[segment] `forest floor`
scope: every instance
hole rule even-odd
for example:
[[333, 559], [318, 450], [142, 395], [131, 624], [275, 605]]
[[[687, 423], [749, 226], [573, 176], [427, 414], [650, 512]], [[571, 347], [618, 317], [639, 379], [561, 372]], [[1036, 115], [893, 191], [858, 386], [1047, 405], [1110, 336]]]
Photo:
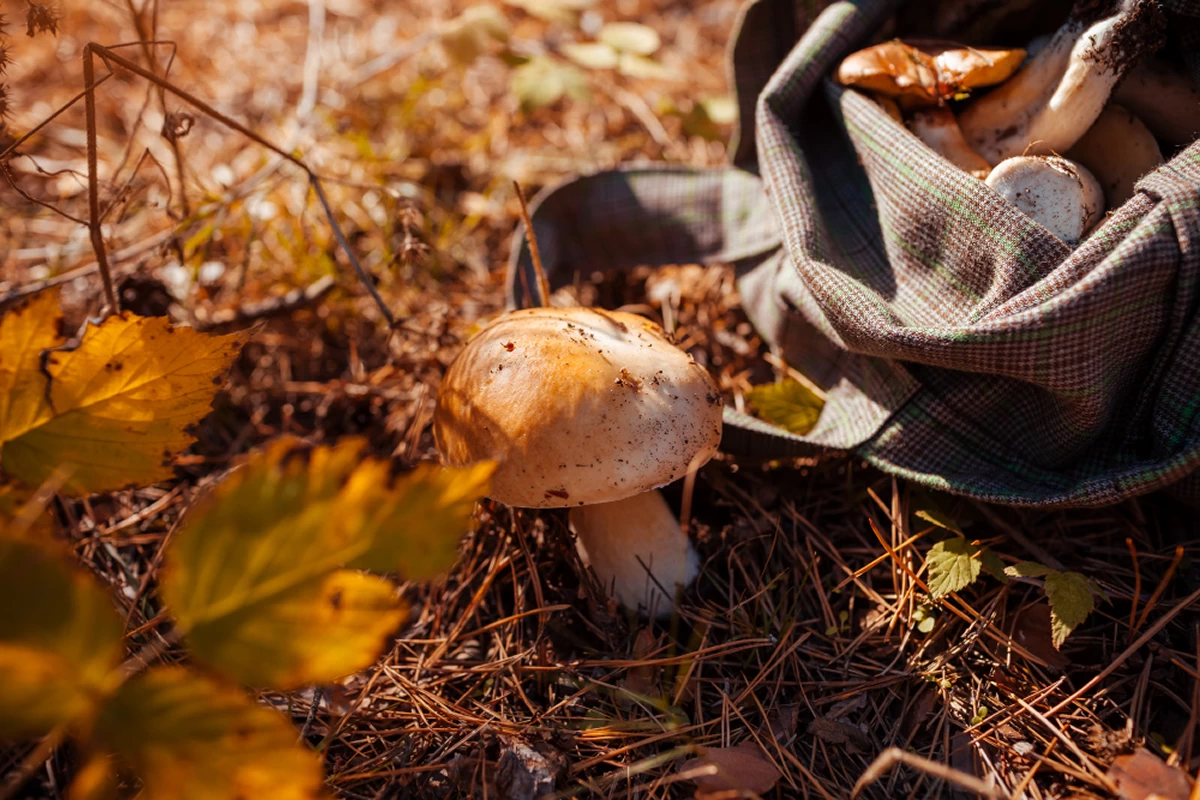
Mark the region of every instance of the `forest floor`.
[[[1196, 522], [1165, 498], [1147, 497], [1102, 510], [1019, 511], [921, 492], [846, 455], [817, 464], [753, 464], [720, 457], [700, 471], [690, 515], [703, 570], [671, 621], [652, 624], [624, 614], [585, 579], [563, 514], [487, 505], [444, 580], [403, 587], [414, 613], [379, 663], [335, 686], [260, 699], [286, 711], [324, 759], [330, 787], [342, 798], [530, 797], [541, 779], [564, 796], [687, 797], [705, 788], [706, 759], [765, 796], [845, 798], [879, 754], [895, 747], [910, 763], [877, 773], [862, 798], [974, 796], [969, 779], [993, 782], [1001, 797], [1143, 797], [1130, 773], [1152, 785], [1200, 766], [1200, 613], [1181, 604], [1200, 584]], [[126, 603], [128, 630], [153, 638], [158, 607], [144, 599], [157, 574], [159, 551], [191, 497], [242, 452], [284, 433], [324, 444], [355, 433], [406, 465], [436, 458], [429, 425], [438, 381], [473, 327], [503, 311], [503, 272], [518, 214], [513, 179], [529, 194], [562, 177], [640, 159], [699, 165], [722, 164], [727, 140], [725, 48], [738, 10], [735, 1], [614, 0], [577, 13], [563, 0], [500, 6], [511, 36], [456, 61], [432, 32], [471, 4], [455, 1], [312, 0], [169, 2], [64, 2], [57, 36], [14, 37], [7, 75], [10, 129], [24, 132], [82, 90], [81, 46], [160, 38], [159, 65], [173, 52], [169, 79], [315, 168], [355, 250], [399, 324], [392, 330], [344, 258], [301, 171], [244, 136], [169, 97], [122, 69], [98, 90], [99, 177], [114, 205], [104, 227], [125, 308], [213, 328], [260, 324], [173, 483], [59, 504], [75, 551]], [[72, 326], [98, 310], [104, 298], [86, 228], [38, 204], [49, 203], [75, 217], [87, 217], [84, 115], [79, 103], [30, 140], [8, 165], [24, 196], [0, 184], [0, 303], [48, 281], [58, 286]], [[661, 322], [668, 302], [678, 341], [714, 374], [728, 403], [777, 376], [777, 364], [744, 316], [729, 268], [687, 266], [582, 278], [581, 300], [606, 307], [631, 306]], [[1060, 648], [1051, 645], [1049, 610], [1040, 580], [987, 577], [937, 601], [928, 596], [926, 554], [948, 532], [928, 521], [934, 508], [1010, 565], [1029, 559], [1084, 574], [1108, 596]], [[514, 62], [549, 53], [613, 20], [640, 21], [662, 34], [656, 69], [635, 77], [609, 69], [580, 69], [587, 93], [524, 109], [514, 89]], [[28, 789], [32, 796], [60, 796], [76, 765], [64, 747]], [[310, 295], [268, 315], [256, 304], [307, 287]], [[25, 747], [0, 753], [0, 775], [25, 757]], [[144, 65], [143, 47], [119, 50]]]

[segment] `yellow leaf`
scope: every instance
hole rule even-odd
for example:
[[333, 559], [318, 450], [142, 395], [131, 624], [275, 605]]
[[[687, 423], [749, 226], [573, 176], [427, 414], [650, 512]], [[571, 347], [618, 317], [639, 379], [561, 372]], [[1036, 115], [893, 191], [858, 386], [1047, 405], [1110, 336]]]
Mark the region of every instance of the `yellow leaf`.
[[0, 537], [0, 739], [43, 735], [60, 724], [75, 721], [88, 714], [106, 690], [122, 654], [122, 623], [105, 591], [87, 573], [72, 567], [43, 545], [24, 539]]
[[66, 341], [60, 332], [62, 317], [55, 291], [43, 291], [27, 299], [23, 303], [8, 310], [0, 318], [0, 454], [4, 443], [15, 436], [14, 432], [21, 432], [31, 429], [45, 410], [44, 403], [46, 380], [40, 369], [41, 354], [44, 350], [61, 345]]
[[125, 683], [104, 708], [95, 726], [94, 745], [112, 752], [143, 781], [142, 800], [229, 800], [248, 797], [257, 800], [309, 800], [326, 796], [320, 761], [314, 753], [297, 743], [297, 730], [278, 712], [255, 704], [238, 690], [182, 668], [166, 667], [153, 669]]
[[[467, 528], [477, 500], [485, 495], [496, 466], [494, 462], [481, 462], [463, 468], [448, 469], [426, 464], [399, 478], [389, 491], [382, 493], [376, 488], [373, 494], [380, 495], [370, 506], [376, 510], [367, 523], [366, 533], [371, 543], [363, 555], [351, 562], [350, 566], [382, 572], [396, 572], [411, 580], [428, 580], [448, 570], [456, 560], [458, 542]], [[352, 495], [346, 499], [349, 506], [355, 505]]]
[[116, 768], [109, 756], [93, 755], [88, 758], [75, 774], [67, 793], [68, 800], [118, 800], [119, 794], [118, 790]]
[[395, 587], [385, 579], [350, 570], [339, 570], [319, 579], [308, 581], [261, 604], [251, 605], [190, 631], [189, 642], [197, 657], [219, 668], [247, 685], [288, 689], [335, 680], [370, 665], [377, 659], [391, 635], [404, 621], [408, 612], [398, 599]]
[[12, 381], [6, 405], [0, 406], [0, 464], [6, 473], [30, 485], [40, 484], [60, 465], [71, 469], [63, 490], [83, 494], [148, 483], [172, 477], [170, 462], [174, 454], [190, 445], [194, 438], [185, 430], [207, 414], [224, 375], [246, 339], [246, 333], [213, 336], [170, 324], [165, 318], [142, 318], [130, 313], [109, 317], [98, 325], [88, 325], [76, 349], [50, 351], [45, 357], [43, 373], [33, 349], [59, 344], [47, 331], [57, 332], [58, 312], [52, 296], [46, 293], [20, 309], [7, 313], [0, 325], [0, 342], [33, 342], [13, 354], [3, 350], [3, 378]]
[[34, 493], [26, 488], [7, 480], [0, 473], [0, 532], [11, 538], [24, 537], [45, 541], [52, 535], [53, 527], [50, 515], [45, 507], [35, 508], [36, 513], [30, 515], [29, 503], [33, 500]]
[[777, 383], [755, 386], [745, 395], [761, 418], [796, 434], [806, 434], [816, 425], [825, 402], [812, 391], [796, 380], [790, 378]]
[[166, 555], [161, 591], [167, 606], [187, 636], [196, 657], [247, 684], [283, 689], [335, 680], [371, 664], [406, 616], [389, 582], [342, 568], [384, 568], [424, 576], [449, 566], [476, 498], [485, 490], [490, 464], [452, 472], [424, 468], [392, 483], [389, 462], [363, 456], [364, 441], [350, 438], [332, 447], [307, 448], [294, 439], [284, 437], [250, 457], [192, 508]]

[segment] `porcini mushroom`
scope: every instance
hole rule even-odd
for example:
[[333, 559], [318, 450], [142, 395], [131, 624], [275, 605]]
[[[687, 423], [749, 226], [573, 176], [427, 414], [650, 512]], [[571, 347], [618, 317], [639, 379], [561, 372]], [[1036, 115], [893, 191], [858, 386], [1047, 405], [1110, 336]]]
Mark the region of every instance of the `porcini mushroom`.
[[932, 56], [939, 81], [954, 93], [1000, 84], [1011, 76], [1021, 64], [1027, 54], [1024, 49], [979, 48], [953, 44], [927, 44], [915, 42], [917, 46]]
[[1080, 0], [1070, 18], [1011, 79], [972, 103], [959, 117], [959, 124], [969, 144], [993, 165], [1016, 155], [1059, 153], [1069, 150], [1096, 120], [1115, 85], [1142, 53], [1158, 44], [1163, 18], [1155, 0], [1118, 0], [1114, 14], [1087, 25], [1082, 15], [1097, 5], [1093, 0]]
[[[569, 512], [570, 521], [578, 537], [585, 559], [615, 599], [628, 608], [642, 607], [652, 614], [661, 615], [673, 608], [675, 586], [688, 586], [698, 573], [698, 557], [660, 491], [652, 489], [619, 501], [574, 507]], [[636, 541], [631, 546], [630, 535], [635, 529]]]
[[1157, 59], [1146, 59], [1133, 68], [1113, 93], [1113, 100], [1134, 114], [1159, 138], [1171, 145], [1189, 144], [1200, 135], [1200, 91], [1186, 73], [1170, 64]]
[[1074, 246], [1105, 212], [1103, 190], [1095, 177], [1082, 165], [1064, 158], [1053, 156], [1018, 156], [1004, 161], [995, 167], [985, 180], [988, 185], [1064, 242]]
[[991, 165], [968, 145], [952, 112], [945, 108], [933, 108], [915, 112], [908, 122], [909, 129], [932, 149], [960, 168], [978, 178], [985, 179], [991, 170]]
[[[665, 525], [661, 499], [638, 497], [678, 479], [709, 460], [716, 451], [721, 437], [722, 402], [713, 378], [689, 355], [674, 345], [659, 326], [636, 314], [592, 308], [541, 308], [507, 312], [474, 337], [450, 366], [439, 389], [434, 417], [434, 438], [441, 457], [447, 465], [463, 465], [485, 459], [499, 462], [492, 480], [491, 498], [509, 505], [534, 508], [573, 507], [577, 534], [599, 577], [626, 606], [654, 605], [667, 614], [673, 606], [640, 589], [660, 584], [670, 591], [694, 577], [694, 552], [679, 524]], [[606, 508], [586, 509], [595, 504], [614, 504]]]
[[1094, 174], [1102, 186], [1108, 208], [1119, 207], [1134, 194], [1134, 186], [1140, 178], [1163, 163], [1163, 157], [1153, 133], [1136, 117], [1123, 107], [1110, 103], [1083, 137], [1066, 153], [1066, 157], [1082, 164]]

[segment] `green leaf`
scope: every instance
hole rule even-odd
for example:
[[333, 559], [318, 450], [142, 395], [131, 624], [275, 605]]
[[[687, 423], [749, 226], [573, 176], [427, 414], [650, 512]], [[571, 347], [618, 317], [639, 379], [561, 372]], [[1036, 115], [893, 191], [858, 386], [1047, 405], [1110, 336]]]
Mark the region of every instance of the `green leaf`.
[[24, 539], [15, 539], [0, 535], [0, 653], [0, 739], [41, 736], [61, 724], [80, 720], [91, 712], [109, 688], [123, 651], [123, 624], [108, 595], [89, 574], [68, 564], [64, 557], [46, 545]]
[[231, 798], [326, 798], [320, 758], [297, 741], [297, 731], [280, 712], [258, 705], [239, 690], [179, 667], [157, 667], [124, 683], [105, 706], [96, 723], [92, 746], [114, 754], [142, 780], [141, 800], [227, 800]]
[[560, 60], [545, 56], [537, 56], [513, 70], [510, 85], [523, 110], [530, 110], [551, 105], [564, 96], [577, 101], [585, 101], [589, 95], [586, 76], [577, 68]]
[[982, 566], [980, 560], [974, 557], [977, 549], [964, 539], [956, 537], [935, 544], [928, 553], [927, 562], [929, 574], [929, 587], [932, 597], [939, 598], [953, 592], [957, 592], [970, 585], [977, 579]]
[[1024, 561], [1004, 569], [1005, 574], [1012, 577], [1021, 577], [1034, 578], [1043, 577], [1054, 571], [1052, 569], [1038, 562], [1028, 561]]
[[1052, 571], [1045, 577], [1045, 590], [1051, 609], [1052, 642], [1057, 649], [1072, 631], [1087, 618], [1094, 608], [1094, 598], [1088, 579], [1078, 572], [1066, 571]]
[[952, 532], [962, 536], [963, 532], [958, 525], [943, 512], [935, 509], [924, 509], [914, 512], [915, 516], [924, 520], [935, 526]]
[[600, 41], [616, 50], [648, 57], [659, 49], [661, 40], [656, 30], [643, 24], [632, 22], [613, 22], [603, 26], [598, 36]]
[[585, 43], [567, 43], [562, 46], [563, 53], [572, 61], [586, 68], [593, 69], [613, 69], [618, 65], [619, 53], [607, 44], [600, 42], [587, 42]]
[[983, 571], [1005, 584], [1008, 580], [1004, 563], [997, 554], [988, 548], [982, 548], [978, 555]]
[[812, 391], [795, 379], [787, 379], [777, 383], [754, 386], [746, 395], [747, 400], [753, 405], [759, 417], [792, 433], [801, 434], [808, 433], [816, 424], [825, 402]]

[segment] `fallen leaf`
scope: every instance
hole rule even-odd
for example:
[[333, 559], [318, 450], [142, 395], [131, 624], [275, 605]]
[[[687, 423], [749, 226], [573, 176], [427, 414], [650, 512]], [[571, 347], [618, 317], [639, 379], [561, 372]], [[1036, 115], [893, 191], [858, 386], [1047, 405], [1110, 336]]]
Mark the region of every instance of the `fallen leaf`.
[[856, 726], [848, 722], [822, 717], [816, 717], [809, 723], [807, 731], [828, 744], [841, 747], [849, 754], [868, 753], [874, 752], [876, 748], [869, 735]]
[[1192, 792], [1191, 781], [1186, 773], [1167, 764], [1145, 748], [1138, 748], [1133, 754], [1116, 756], [1108, 771], [1108, 777], [1114, 784], [1122, 800], [1189, 800]]
[[960, 591], [973, 583], [978, 578], [982, 565], [976, 555], [979, 549], [960, 537], [955, 537], [937, 543], [931, 548], [927, 557], [927, 564], [929, 576], [928, 584], [932, 597], [939, 598], [953, 592]]
[[595, 5], [598, 0], [505, 0], [506, 4], [521, 8], [532, 15], [545, 20], [570, 25], [575, 23], [580, 12]]
[[0, 534], [0, 608], [7, 610], [0, 617], [0, 711], [0, 739], [44, 735], [60, 724], [78, 720], [89, 714], [104, 695], [123, 653], [123, 626], [110, 598], [88, 573], [69, 565], [63, 556], [46, 545], [25, 539], [13, 539]]
[[696, 104], [701, 108], [712, 123], [728, 125], [736, 123], [738, 118], [738, 107], [735, 99], [729, 95], [720, 95], [701, 98]]
[[710, 792], [717, 791], [746, 791], [761, 795], [771, 790], [782, 776], [779, 770], [767, 759], [758, 745], [748, 740], [733, 747], [702, 747], [698, 758], [688, 760], [680, 766], [680, 773], [688, 773], [705, 768], [709, 773], [695, 776], [692, 780], [699, 790]]
[[127, 312], [87, 326], [76, 348], [48, 350], [42, 363], [42, 351], [66, 343], [59, 333], [61, 318], [55, 295], [46, 291], [0, 318], [0, 422], [0, 468], [27, 485], [40, 485], [61, 465], [71, 468], [63, 490], [83, 495], [172, 478], [171, 458], [195, 441], [187, 429], [206, 415], [228, 369], [249, 334], [214, 336], [172, 324], [162, 317], [140, 317]]
[[649, 26], [633, 22], [613, 22], [603, 26], [597, 38], [605, 44], [616, 50], [644, 56], [649, 56], [659, 49], [661, 42], [658, 32]]
[[280, 712], [256, 704], [239, 690], [180, 667], [157, 667], [124, 683], [99, 714], [91, 743], [97, 749], [112, 753], [142, 779], [142, 800], [226, 800], [230, 798], [273, 798], [307, 800], [327, 796], [319, 756], [297, 742], [297, 730]]
[[284, 437], [251, 456], [193, 506], [166, 552], [161, 593], [197, 658], [248, 685], [285, 689], [337, 680], [372, 663], [407, 615], [389, 581], [344, 567], [388, 569], [423, 578], [449, 567], [476, 499], [485, 489], [490, 463], [457, 471], [428, 467], [392, 482], [389, 463], [363, 456], [365, 441], [351, 438], [331, 447], [305, 448], [296, 440]]
[[618, 66], [619, 58], [619, 53], [607, 44], [600, 42], [586, 42], [584, 43], [567, 43], [562, 46], [563, 53], [567, 58], [583, 67], [591, 69], [612, 69]]
[[796, 730], [799, 721], [800, 707], [799, 703], [791, 703], [773, 706], [768, 716], [768, 723], [769, 729], [774, 739], [781, 744], [789, 743]]
[[822, 400], [810, 389], [794, 379], [787, 379], [780, 382], [755, 386], [746, 394], [746, 398], [753, 406], [759, 417], [792, 433], [801, 434], [808, 433], [816, 424], [824, 404]]
[[577, 101], [585, 101], [589, 95], [586, 76], [575, 66], [547, 56], [537, 56], [513, 70], [510, 85], [522, 108], [526, 111], [551, 105], [564, 96]]
[[477, 4], [469, 7], [458, 16], [446, 23], [439, 32], [441, 43], [452, 59], [461, 64], [470, 64], [478, 57], [490, 51], [495, 45], [508, 41], [511, 31], [508, 19], [494, 6], [487, 4]]
[[1052, 640], [1057, 649], [1071, 632], [1084, 621], [1094, 608], [1094, 597], [1088, 578], [1077, 572], [1052, 571], [1045, 577], [1045, 591], [1050, 604]]
[[553, 794], [558, 779], [566, 773], [567, 763], [565, 757], [549, 745], [539, 743], [533, 746], [514, 738], [504, 738], [495, 780], [496, 786], [503, 800], [536, 800]]
[[686, 77], [677, 70], [653, 59], [635, 53], [623, 52], [620, 56], [618, 67], [620, 73], [630, 77], [655, 80], [670, 81], [683, 81]]

